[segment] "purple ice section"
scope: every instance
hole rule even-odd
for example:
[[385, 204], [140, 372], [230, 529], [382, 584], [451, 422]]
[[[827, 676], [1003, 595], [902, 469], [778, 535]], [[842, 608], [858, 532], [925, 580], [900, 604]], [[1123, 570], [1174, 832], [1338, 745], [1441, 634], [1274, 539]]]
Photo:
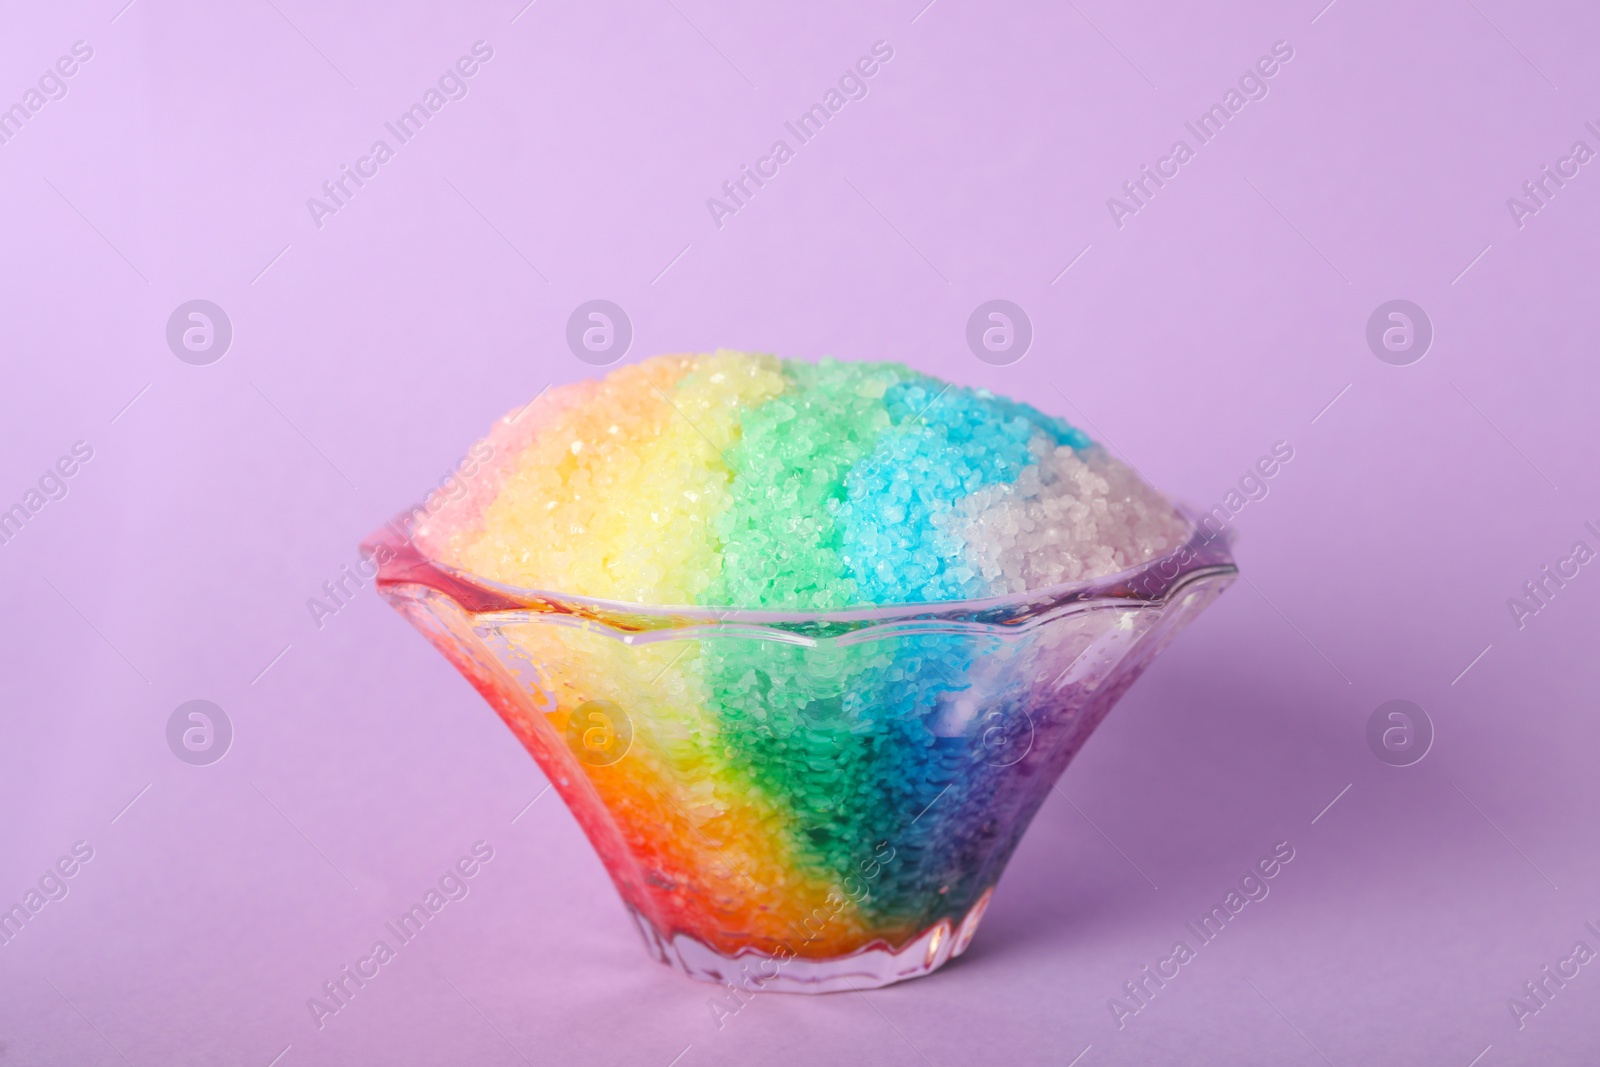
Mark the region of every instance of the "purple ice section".
[[[1591, 56], [1600, 14], [1580, 4], [1470, 2], [996, 5], [659, 3], [391, 5], [365, 14], [299, 1], [98, 0], [0, 11], [0, 110], [0, 191], [5, 197], [1, 506], [29, 516], [0, 548], [5, 604], [0, 905], [41, 905], [0, 950], [0, 1064], [678, 1063], [1432, 1064], [1584, 1063], [1600, 1053], [1600, 969], [1573, 961], [1577, 941], [1600, 951], [1595, 704], [1600, 598], [1593, 233], [1600, 222], [1600, 75]], [[721, 346], [887, 360], [1026, 400], [1086, 428], [1163, 489], [1202, 508], [1229, 505], [1243, 577], [1158, 660], [1089, 742], [1025, 838], [966, 957], [933, 977], [863, 996], [757, 997], [732, 1015], [710, 1009], [715, 991], [650, 962], [596, 859], [521, 747], [455, 671], [357, 579], [356, 541], [438, 481], [496, 416], [547, 385], [595, 373], [567, 347], [572, 311], [601, 298], [626, 310], [633, 358]], [[168, 348], [168, 317], [195, 298], [225, 309], [233, 336], [223, 359], [198, 366]], [[168, 724], [194, 699], [222, 707], [233, 729], [225, 758], [200, 766]], [[969, 341], [969, 317], [995, 299], [1025, 311], [1032, 345], [1020, 362]], [[1391, 700], [1413, 701], [1432, 722], [1432, 748], [1410, 767], [1383, 745], [1424, 724], [1371, 717]], [[348, 966], [371, 975], [319, 1029], [306, 1004]], [[387, 928], [447, 877], [451, 899], [404, 945]], [[1221, 934], [1205, 944], [1191, 930], [1260, 864]], [[788, 129], [835, 88], [839, 107], [804, 143]], [[418, 102], [429, 118], [403, 142], [387, 130]], [[893, 57], [839, 85], [882, 40]]]

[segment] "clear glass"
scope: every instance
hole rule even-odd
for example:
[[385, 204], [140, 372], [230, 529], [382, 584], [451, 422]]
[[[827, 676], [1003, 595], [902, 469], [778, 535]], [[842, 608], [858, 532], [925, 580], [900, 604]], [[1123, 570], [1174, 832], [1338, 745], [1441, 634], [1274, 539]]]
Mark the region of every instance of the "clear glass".
[[1200, 612], [1236, 575], [1227, 540], [1195, 528], [1187, 544], [1136, 569], [1089, 582], [992, 599], [803, 614], [628, 604], [497, 585], [424, 558], [396, 522], [362, 545], [380, 561], [378, 588], [482, 693], [533, 756], [587, 833], [654, 956], [693, 977], [755, 990], [814, 992], [871, 988], [929, 973], [967, 949], [1009, 857], [1057, 778], [1110, 708], [1170, 638]]

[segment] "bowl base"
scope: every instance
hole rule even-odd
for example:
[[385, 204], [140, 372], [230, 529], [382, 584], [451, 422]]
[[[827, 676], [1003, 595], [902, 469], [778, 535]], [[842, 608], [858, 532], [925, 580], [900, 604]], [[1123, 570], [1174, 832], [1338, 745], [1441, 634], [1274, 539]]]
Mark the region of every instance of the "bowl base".
[[725, 954], [683, 932], [667, 937], [647, 917], [629, 905], [628, 909], [651, 954], [661, 962], [697, 980], [724, 985], [734, 997], [761, 991], [810, 994], [872, 989], [929, 974], [966, 950], [989, 904], [994, 889], [988, 889], [956, 926], [948, 919], [942, 919], [896, 951], [881, 941], [846, 955], [825, 958], [781, 957], [747, 948], [734, 955]]

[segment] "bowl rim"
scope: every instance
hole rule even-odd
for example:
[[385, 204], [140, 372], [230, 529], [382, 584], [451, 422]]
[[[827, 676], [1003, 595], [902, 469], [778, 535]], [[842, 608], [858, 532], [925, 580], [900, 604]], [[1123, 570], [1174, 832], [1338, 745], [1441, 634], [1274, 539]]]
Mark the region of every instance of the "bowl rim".
[[1189, 525], [1189, 536], [1171, 549], [1136, 566], [1112, 574], [1000, 596], [958, 600], [871, 605], [825, 611], [781, 611], [720, 606], [646, 604], [510, 585], [476, 575], [429, 557], [415, 544], [409, 513], [404, 512], [361, 541], [362, 557], [376, 559], [378, 570], [375, 580], [379, 590], [418, 584], [450, 597], [468, 614], [551, 613], [576, 617], [627, 632], [706, 626], [747, 626], [765, 629], [844, 632], [907, 623], [1018, 627], [1064, 610], [1161, 605], [1202, 577], [1230, 578], [1239, 572], [1232, 555], [1233, 528], [1209, 529], [1194, 510], [1178, 505], [1176, 509]]

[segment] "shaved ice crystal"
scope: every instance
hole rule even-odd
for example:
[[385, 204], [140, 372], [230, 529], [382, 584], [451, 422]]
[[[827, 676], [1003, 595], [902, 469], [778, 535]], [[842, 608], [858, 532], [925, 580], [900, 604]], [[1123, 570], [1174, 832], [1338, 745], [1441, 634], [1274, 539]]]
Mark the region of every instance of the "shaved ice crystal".
[[1166, 499], [1079, 430], [1026, 404], [940, 381], [897, 364], [794, 360], [723, 350], [710, 355], [663, 356], [618, 369], [603, 379], [554, 387], [495, 423], [486, 440], [492, 458], [416, 532], [425, 555], [465, 572], [511, 586], [643, 604], [805, 611], [992, 597], [1092, 579], [1140, 565], [1182, 544], [1190, 527]]

